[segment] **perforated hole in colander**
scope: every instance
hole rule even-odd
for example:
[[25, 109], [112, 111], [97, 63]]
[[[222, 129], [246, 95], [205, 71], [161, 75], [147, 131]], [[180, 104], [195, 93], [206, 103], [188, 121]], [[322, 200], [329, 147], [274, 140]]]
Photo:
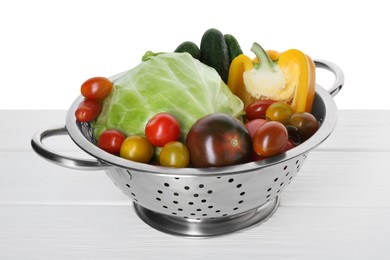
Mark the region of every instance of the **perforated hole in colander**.
[[302, 164], [307, 157], [307, 155], [306, 154], [301, 157], [288, 164], [282, 166], [282, 172], [278, 176], [273, 179], [273, 181], [270, 186], [267, 187], [266, 193], [265, 197], [267, 202], [269, 201], [280, 193], [285, 187], [291, 183], [291, 181], [295, 175], [299, 172]]
[[[218, 176], [216, 179], [219, 185], [224, 185], [229, 184], [229, 191], [231, 190], [239, 199], [227, 208], [223, 209], [215, 206], [218, 205], [215, 197], [220, 194], [215, 194], [215, 189], [211, 187], [216, 183], [209, 183], [208, 185], [203, 182], [195, 183], [196, 182], [188, 183], [183, 179], [176, 177], [170, 181], [166, 181], [162, 183], [160, 188], [156, 190], [155, 197], [155, 202], [158, 203], [160, 208], [169, 210], [169, 214], [186, 218], [196, 219], [221, 217], [226, 217], [237, 212], [244, 203], [244, 198], [246, 193], [243, 189], [244, 185], [236, 180], [235, 178], [230, 178]], [[184, 183], [180, 182], [183, 180]]]
[[[132, 174], [128, 171], [129, 178], [124, 175], [122, 176], [128, 180], [120, 185], [122, 189], [125, 193], [141, 206], [160, 213], [177, 217], [195, 220], [207, 218], [209, 220], [217, 219], [219, 222], [222, 217], [228, 217], [242, 214], [262, 205], [265, 203], [275, 199], [291, 181], [300, 170], [307, 156], [303, 155], [276, 165], [275, 165], [257, 173], [243, 173], [228, 175], [197, 177], [176, 177], [162, 176], [158, 178], [151, 175]], [[144, 186], [146, 182], [149, 186]]]

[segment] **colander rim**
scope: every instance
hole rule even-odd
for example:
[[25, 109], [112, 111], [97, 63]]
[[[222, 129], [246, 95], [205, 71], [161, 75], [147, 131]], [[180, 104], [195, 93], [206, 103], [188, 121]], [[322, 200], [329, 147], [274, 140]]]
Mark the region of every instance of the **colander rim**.
[[[66, 128], [69, 135], [73, 142], [89, 155], [101, 161], [114, 167], [119, 167], [131, 171], [143, 172], [147, 173], [185, 177], [198, 176], [213, 176], [234, 174], [253, 171], [257, 170], [277, 164], [285, 162], [300, 155], [305, 154], [319, 145], [328, 138], [336, 126], [337, 120], [337, 107], [331, 95], [320, 85], [316, 84], [316, 96], [322, 99], [325, 109], [324, 117], [320, 127], [313, 136], [301, 144], [290, 150], [279, 155], [262, 160], [229, 166], [220, 167], [198, 168], [174, 168], [142, 163], [134, 162], [106, 152], [88, 140], [82, 133], [80, 125], [76, 120], [75, 113], [79, 103], [85, 98], [81, 95], [75, 99], [67, 113], [66, 120]], [[113, 77], [121, 76], [119, 74]]]

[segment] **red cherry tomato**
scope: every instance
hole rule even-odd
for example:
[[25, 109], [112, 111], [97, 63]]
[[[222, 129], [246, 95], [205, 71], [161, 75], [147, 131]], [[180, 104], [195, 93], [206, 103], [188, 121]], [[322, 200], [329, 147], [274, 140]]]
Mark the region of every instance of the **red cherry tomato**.
[[285, 147], [282, 152], [285, 152], [294, 148], [295, 147], [297, 146], [293, 143], [293, 142], [292, 140], [288, 140], [288, 141]]
[[100, 103], [95, 100], [89, 99], [84, 99], [79, 105], [75, 112], [75, 114], [77, 121], [82, 122], [89, 122], [95, 119], [99, 115], [101, 110], [101, 106]]
[[288, 134], [287, 130], [283, 124], [276, 121], [272, 121], [265, 124], [257, 130], [253, 138], [253, 148], [255, 152], [259, 155], [263, 157], [268, 157], [276, 155], [282, 152], [286, 145], [288, 141]]
[[261, 118], [265, 119], [266, 118], [265, 113], [266, 115], [266, 111], [270, 105], [274, 103], [276, 101], [270, 100], [258, 100], [248, 105], [245, 110], [246, 114], [248, 120], [251, 120]]
[[87, 80], [82, 84], [81, 89], [81, 94], [85, 97], [89, 99], [100, 100], [104, 99], [110, 92], [113, 84], [112, 83], [108, 78], [102, 77], [94, 77]]
[[253, 138], [256, 131], [262, 126], [266, 123], [267, 123], [267, 120], [263, 119], [253, 119], [255, 120], [248, 121], [245, 125], [248, 130], [249, 134], [250, 134], [251, 138]]
[[145, 134], [148, 141], [155, 146], [161, 147], [169, 142], [173, 141], [177, 141], [180, 135], [180, 127], [178, 122], [175, 117], [168, 113], [159, 113], [150, 119], [147, 123], [145, 129]]
[[109, 153], [117, 155], [119, 154], [120, 150], [122, 144], [125, 139], [125, 135], [121, 133], [121, 132], [117, 130], [110, 129], [105, 131], [100, 135], [98, 143], [98, 147], [104, 150]]

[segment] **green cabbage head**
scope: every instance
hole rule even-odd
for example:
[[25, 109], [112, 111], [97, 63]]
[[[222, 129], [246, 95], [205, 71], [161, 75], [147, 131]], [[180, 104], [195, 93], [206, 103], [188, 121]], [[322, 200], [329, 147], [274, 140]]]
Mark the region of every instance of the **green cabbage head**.
[[102, 112], [93, 124], [95, 136], [98, 138], [105, 129], [116, 129], [121, 131], [127, 136], [136, 134], [144, 136], [145, 126], [149, 119], [158, 113], [165, 112], [172, 114], [179, 122], [181, 129], [181, 139], [184, 140], [193, 123], [202, 117], [215, 112], [222, 112], [238, 118], [243, 115], [243, 102], [233, 94], [214, 69], [202, 63], [187, 53], [164, 53], [156, 56], [152, 56], [127, 72], [122, 76], [114, 81], [112, 90], [103, 102]]

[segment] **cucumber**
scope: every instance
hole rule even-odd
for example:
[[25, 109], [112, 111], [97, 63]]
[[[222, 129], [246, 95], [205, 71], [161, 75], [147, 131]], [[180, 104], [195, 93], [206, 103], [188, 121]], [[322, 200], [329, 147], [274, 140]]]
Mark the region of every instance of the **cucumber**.
[[227, 82], [229, 66], [230, 65], [229, 61], [229, 57], [228, 48], [225, 41], [223, 34], [217, 29], [211, 28], [206, 31], [203, 35], [201, 40], [200, 49], [200, 61], [216, 70], [222, 79], [225, 83]]
[[188, 52], [194, 58], [199, 60], [200, 58], [200, 50], [198, 46], [194, 43], [190, 41], [186, 41], [182, 43], [175, 49], [174, 53], [175, 52], [179, 53]]
[[229, 34], [225, 34], [224, 37], [227, 45], [229, 56], [229, 64], [231, 63], [234, 58], [241, 54], [243, 54], [242, 50], [237, 40], [233, 35]]

